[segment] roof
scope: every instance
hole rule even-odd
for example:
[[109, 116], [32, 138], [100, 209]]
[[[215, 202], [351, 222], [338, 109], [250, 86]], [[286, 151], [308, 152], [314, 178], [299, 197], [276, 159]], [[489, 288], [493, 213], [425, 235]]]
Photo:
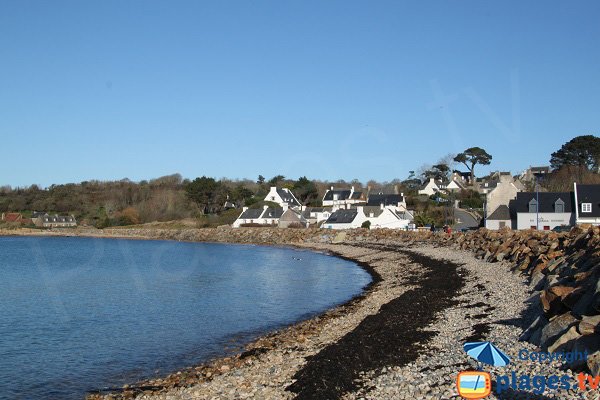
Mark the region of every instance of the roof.
[[283, 213], [283, 208], [278, 207], [276, 208], [272, 207], [268, 207], [265, 211], [262, 216], [262, 218], [280, 218]]
[[340, 210], [342, 209], [336, 211], [327, 219], [326, 224], [345, 223], [352, 223], [358, 214], [358, 212], [356, 209], [346, 210]]
[[43, 222], [52, 223], [56, 222], [59, 223], [75, 222], [75, 218], [73, 216], [69, 216], [49, 215], [44, 215], [42, 218]]
[[403, 202], [403, 197], [398, 194], [373, 194], [368, 196], [367, 206], [378, 206], [382, 204], [387, 205], [396, 205], [401, 202]]
[[298, 201], [294, 196], [291, 191], [282, 189], [283, 188], [277, 188], [276, 190], [278, 195], [279, 195], [284, 202], [289, 204], [292, 205], [301, 205]]
[[345, 200], [349, 198], [351, 193], [351, 190], [339, 190], [333, 189], [335, 190], [327, 190], [323, 199], [324, 200], [333, 200], [334, 198], [334, 194], [337, 194], [338, 198], [338, 200]]
[[592, 203], [592, 213], [582, 213], [580, 208], [579, 217], [600, 217], [600, 185], [584, 185], [576, 184], [578, 206], [583, 203]]
[[15, 222], [21, 219], [22, 219], [22, 215], [19, 213], [5, 213], [4, 216], [4, 220], [8, 222]]
[[302, 215], [297, 211], [291, 208], [286, 211], [282, 213], [280, 220], [284, 221], [301, 222], [306, 222], [306, 220], [303, 215]]
[[257, 209], [250, 208], [242, 212], [242, 214], [237, 218], [240, 219], [258, 219], [264, 210], [262, 208], [258, 209]]
[[499, 182], [498, 180], [490, 180], [492, 181], [482, 182], [480, 184], [480, 188], [483, 189], [491, 189], [496, 188]]
[[384, 210], [378, 205], [379, 206], [364, 206], [363, 209], [365, 216], [370, 217], [370, 214], [373, 213], [373, 217], [377, 217], [381, 215], [382, 214]]
[[509, 208], [512, 213], [529, 213], [529, 203], [533, 200], [539, 199], [539, 212], [544, 213], [551, 213], [555, 212], [555, 202], [560, 199], [564, 202], [564, 212], [569, 213], [573, 212], [573, 197], [572, 192], [518, 192], [516, 199], [510, 201]]
[[337, 200], [360, 199], [362, 195], [362, 192], [353, 192], [349, 189], [335, 189], [331, 190], [327, 190], [324, 196], [323, 201], [330, 201], [334, 200], [334, 194], [337, 194], [338, 196]]
[[496, 209], [491, 215], [487, 217], [487, 220], [512, 220], [511, 215], [509, 207], [506, 205], [500, 205], [500, 206], [496, 208]]
[[531, 174], [532, 173], [549, 173], [550, 169], [550, 167], [548, 166], [541, 166], [537, 167], [530, 167]]
[[[439, 180], [435, 179], [433, 181], [438, 188], [442, 188], [445, 186], [443, 182]], [[432, 181], [433, 180], [429, 179], [421, 186], [420, 190], [423, 190], [427, 188]]]

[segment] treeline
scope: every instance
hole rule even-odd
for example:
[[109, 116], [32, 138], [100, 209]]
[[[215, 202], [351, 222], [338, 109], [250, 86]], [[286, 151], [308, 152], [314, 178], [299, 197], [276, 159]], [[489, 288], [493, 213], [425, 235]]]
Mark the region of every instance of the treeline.
[[[271, 186], [285, 187], [291, 189], [302, 204], [312, 206], [319, 206], [323, 195], [330, 186], [347, 187], [354, 186], [356, 190], [368, 190], [357, 179], [350, 182], [342, 180], [334, 182], [311, 180], [305, 177], [295, 180], [279, 175], [269, 179], [259, 176], [256, 181], [242, 180], [216, 179], [204, 176], [191, 180], [182, 178], [179, 173], [154, 179], [135, 182], [125, 179], [117, 181], [88, 181], [50, 186], [44, 190], [36, 185], [25, 188], [13, 188], [6, 186], [0, 188], [0, 212], [21, 212], [26, 219], [34, 210], [62, 214], [72, 214], [78, 219], [79, 223], [99, 227], [137, 224], [158, 221], [169, 221], [190, 218], [199, 219], [202, 226], [208, 226], [231, 223], [240, 212], [236, 209], [227, 210], [226, 204], [239, 208], [244, 206], [255, 207], [262, 207], [263, 201]], [[371, 190], [392, 192], [400, 182], [396, 181], [382, 183], [370, 180], [367, 184]]]

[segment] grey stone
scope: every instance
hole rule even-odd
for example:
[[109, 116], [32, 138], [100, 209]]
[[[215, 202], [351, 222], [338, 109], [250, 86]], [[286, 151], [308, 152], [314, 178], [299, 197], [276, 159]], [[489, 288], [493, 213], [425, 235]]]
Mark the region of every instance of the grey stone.
[[556, 339], [556, 337], [562, 334], [568, 330], [571, 326], [575, 325], [579, 321], [570, 313], [565, 313], [554, 318], [542, 329], [541, 338], [540, 336], [541, 347], [546, 348]]
[[574, 341], [580, 337], [581, 335], [577, 330], [576, 326], [572, 325], [570, 329], [563, 334], [558, 337], [548, 348], [548, 352], [566, 351], [570, 351], [575, 345]]

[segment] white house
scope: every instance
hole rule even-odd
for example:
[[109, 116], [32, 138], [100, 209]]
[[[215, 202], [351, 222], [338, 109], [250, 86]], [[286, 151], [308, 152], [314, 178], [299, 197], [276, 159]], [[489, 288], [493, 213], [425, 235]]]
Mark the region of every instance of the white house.
[[76, 218], [72, 215], [68, 216], [64, 216], [44, 214], [37, 213], [36, 218], [31, 218], [34, 224], [39, 227], [49, 228], [64, 227], [73, 227], [77, 226]]
[[397, 207], [402, 207], [406, 210], [406, 202], [403, 193], [397, 194], [388, 194], [379, 193], [375, 194], [369, 194], [367, 201], [367, 206], [382, 206], [386, 207], [390, 206]]
[[297, 200], [292, 192], [288, 188], [283, 188], [271, 187], [269, 192], [264, 199], [264, 201], [274, 202], [278, 204], [282, 207], [286, 205], [289, 207], [300, 207], [301, 203]]
[[493, 189], [487, 193], [486, 198], [486, 208], [485, 206], [486, 220], [485, 227], [492, 230], [499, 229], [506, 227], [516, 229], [516, 221], [513, 227], [511, 220], [509, 206], [510, 202], [516, 198], [517, 193], [521, 191], [510, 174], [506, 175], [501, 175], [499, 180]]
[[485, 225], [486, 228], [492, 230], [497, 230], [505, 228], [516, 229], [516, 215], [513, 219], [508, 205], [504, 205], [504, 204], [499, 206], [486, 218]]
[[302, 216], [311, 224], [319, 224], [324, 221], [326, 221], [333, 212], [332, 207], [304, 207], [302, 211]]
[[575, 222], [575, 214], [573, 210], [573, 196], [572, 192], [518, 192], [515, 200], [511, 201], [509, 207], [512, 215], [516, 216], [516, 228], [520, 230], [525, 229], [530, 229], [551, 230], [555, 227], [565, 225], [572, 226]]
[[350, 189], [336, 189], [332, 186], [329, 190], [327, 190], [323, 198], [322, 203], [323, 206], [331, 206], [339, 208], [347, 208], [351, 205], [361, 204], [365, 202], [364, 200], [363, 193], [355, 190], [353, 185]]
[[326, 220], [322, 226], [323, 228], [332, 229], [347, 229], [360, 228], [367, 219], [363, 211], [363, 206], [358, 206], [357, 208], [349, 209], [339, 209], [332, 213], [330, 217]]
[[287, 208], [278, 208], [270, 207], [265, 205], [261, 208], [255, 209], [244, 207], [242, 212], [234, 222], [231, 227], [238, 228], [243, 225], [247, 224], [270, 225], [276, 226], [279, 222], [279, 219]]
[[370, 223], [370, 228], [373, 229], [381, 228], [394, 229], [407, 229], [409, 224], [414, 220], [413, 215], [407, 211], [400, 211], [397, 207], [373, 206], [367, 206], [363, 208], [363, 212]]
[[464, 190], [466, 187], [465, 182], [464, 184], [461, 180], [457, 180], [453, 179], [446, 186], [446, 190], [452, 192], [456, 192]]
[[419, 195], [425, 195], [430, 196], [445, 189], [445, 185], [440, 181], [435, 179], [436, 178], [429, 178], [429, 179], [421, 188], [418, 192]]
[[600, 225], [600, 185], [587, 185], [574, 183], [574, 203], [576, 223], [579, 224], [587, 224]]

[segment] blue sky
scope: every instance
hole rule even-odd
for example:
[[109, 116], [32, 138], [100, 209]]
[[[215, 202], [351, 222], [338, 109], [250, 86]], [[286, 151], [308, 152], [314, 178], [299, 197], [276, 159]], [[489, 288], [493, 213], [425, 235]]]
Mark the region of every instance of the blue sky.
[[296, 178], [380, 180], [405, 179], [410, 171], [471, 146], [481, 146], [494, 156], [492, 164], [476, 173], [499, 169], [517, 172], [530, 165], [547, 164], [551, 153], [575, 136], [600, 133], [600, 23], [600, 1], [557, 2], [485, 1], [149, 1], [0, 1], [0, 184], [17, 186], [128, 178], [140, 180], [178, 172], [189, 178], [203, 175], [234, 178], [281, 175]]

